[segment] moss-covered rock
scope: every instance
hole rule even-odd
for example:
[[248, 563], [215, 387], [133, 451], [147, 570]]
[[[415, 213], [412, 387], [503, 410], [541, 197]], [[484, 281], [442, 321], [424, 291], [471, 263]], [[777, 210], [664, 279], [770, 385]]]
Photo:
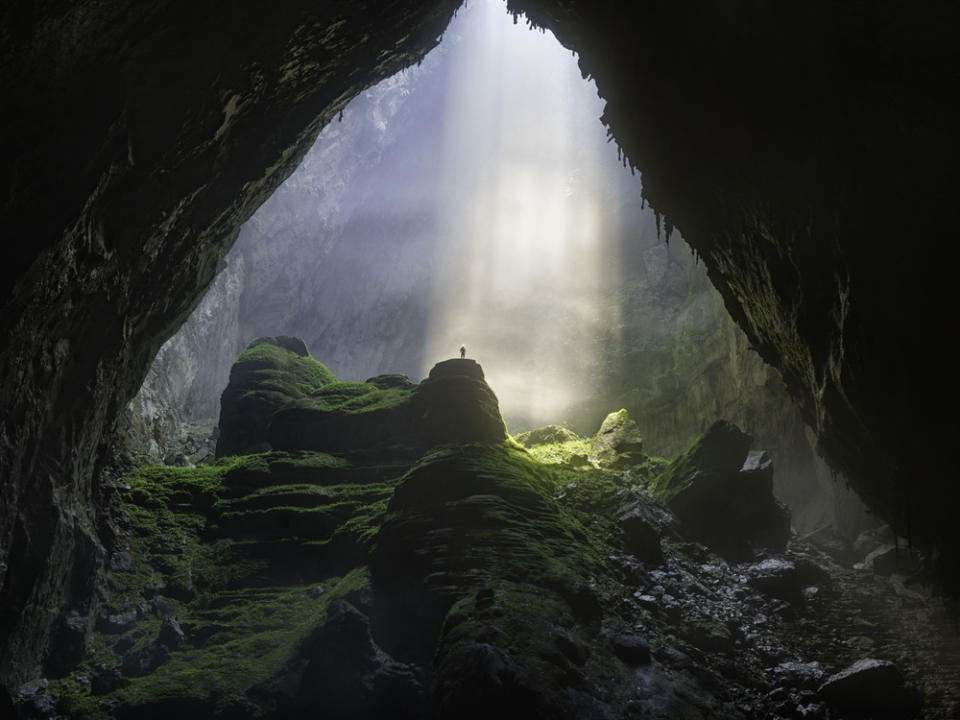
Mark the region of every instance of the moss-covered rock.
[[318, 390], [309, 397], [289, 403], [274, 413], [268, 431], [269, 442], [274, 448], [288, 450], [316, 450], [326, 452], [347, 452], [387, 445], [398, 445], [422, 450], [439, 444], [455, 442], [502, 442], [506, 437], [506, 430], [500, 414], [497, 398], [485, 381], [481, 367], [473, 360], [450, 360], [436, 365], [426, 380], [415, 386], [401, 376], [381, 376], [365, 383], [333, 383]]
[[216, 452], [217, 458], [267, 450], [267, 427], [275, 410], [292, 401], [312, 395], [321, 388], [337, 380], [331, 372], [310, 356], [303, 341], [299, 338], [281, 337], [259, 337], [250, 343], [232, 367], [229, 383], [221, 398], [220, 431]]
[[719, 553], [731, 558], [750, 557], [752, 546], [760, 546], [783, 550], [791, 533], [789, 511], [772, 496], [773, 464], [765, 453], [750, 454], [749, 449], [752, 438], [731, 423], [722, 420], [717, 422], [682, 455], [672, 462], [650, 486], [650, 493], [666, 505], [680, 518], [690, 533], [704, 541]]
[[538, 428], [513, 436], [515, 440], [522, 445], [529, 448], [539, 445], [544, 445], [569, 442], [579, 440], [579, 436], [572, 431], [562, 426], [556, 425], [549, 425]]

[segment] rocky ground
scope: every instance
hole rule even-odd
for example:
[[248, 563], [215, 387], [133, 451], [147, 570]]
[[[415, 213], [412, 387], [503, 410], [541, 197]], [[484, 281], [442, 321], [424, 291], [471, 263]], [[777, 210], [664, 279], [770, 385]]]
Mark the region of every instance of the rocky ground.
[[[213, 464], [190, 468], [150, 465], [131, 472], [116, 485], [118, 533], [99, 611], [67, 618], [78, 639], [71, 654], [53, 658], [44, 677], [15, 690], [17, 718], [467, 718], [511, 717], [552, 718], [955, 718], [960, 707], [960, 639], [947, 611], [916, 582], [923, 565], [877, 531], [850, 547], [825, 532], [805, 539], [790, 533], [788, 514], [771, 496], [773, 465], [736, 426], [720, 421], [673, 462], [646, 455], [636, 426], [624, 411], [611, 414], [592, 438], [552, 426], [510, 439], [480, 367], [471, 361], [446, 361], [418, 386], [396, 375], [341, 384], [290, 339], [260, 339], [243, 354], [230, 383], [246, 388], [222, 409], [221, 447], [236, 447]], [[238, 423], [251, 396], [274, 407], [270, 422]]]

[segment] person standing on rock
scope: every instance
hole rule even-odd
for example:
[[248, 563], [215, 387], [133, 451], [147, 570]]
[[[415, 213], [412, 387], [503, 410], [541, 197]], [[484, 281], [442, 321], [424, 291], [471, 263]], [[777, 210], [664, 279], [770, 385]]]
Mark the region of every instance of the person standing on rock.
[[461, 345], [460, 350], [460, 357], [461, 359], [465, 359], [466, 350], [465, 345]]

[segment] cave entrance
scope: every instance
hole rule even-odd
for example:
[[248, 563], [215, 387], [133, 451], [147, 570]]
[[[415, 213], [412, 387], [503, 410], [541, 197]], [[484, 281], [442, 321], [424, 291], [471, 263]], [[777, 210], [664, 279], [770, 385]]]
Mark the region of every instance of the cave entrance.
[[443, 42], [420, 63], [365, 91], [321, 134], [299, 168], [244, 226], [212, 289], [180, 331], [164, 345], [129, 413], [145, 447], [159, 460], [194, 463], [205, 451], [198, 439], [215, 424], [231, 364], [245, 345], [257, 336], [296, 335], [339, 379], [360, 381], [383, 373], [402, 373], [417, 381], [437, 362], [454, 356], [461, 344], [481, 363], [512, 433], [549, 423], [565, 424], [581, 434], [594, 433], [605, 414], [625, 406], [641, 427], [649, 454], [675, 456], [717, 418], [727, 418], [749, 431], [778, 458], [779, 493], [798, 511], [830, 480], [776, 374], [755, 355], [681, 238], [663, 242], [653, 212], [643, 207], [641, 179], [624, 166], [601, 121], [603, 105], [592, 82], [581, 77], [576, 58], [551, 36], [516, 24], [500, 0], [465, 5], [446, 31]]

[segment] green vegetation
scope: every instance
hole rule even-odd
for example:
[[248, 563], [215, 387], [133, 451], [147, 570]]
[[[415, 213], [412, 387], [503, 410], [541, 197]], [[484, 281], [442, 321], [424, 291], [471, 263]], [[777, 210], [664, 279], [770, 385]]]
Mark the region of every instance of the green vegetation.
[[398, 387], [383, 389], [371, 383], [349, 382], [335, 382], [325, 386], [312, 394], [308, 402], [304, 406], [313, 408], [326, 412], [334, 412], [352, 414], [395, 408], [409, 402], [412, 394], [411, 389]]
[[592, 438], [579, 438], [556, 443], [534, 445], [528, 448], [529, 454], [539, 462], [547, 464], [567, 464], [582, 458], [581, 464], [587, 465], [586, 460], [591, 448]]
[[336, 377], [321, 363], [309, 356], [301, 356], [289, 350], [267, 342], [260, 342], [245, 349], [235, 362], [235, 370], [251, 374], [256, 381], [257, 388], [249, 392], [277, 392], [291, 398], [304, 397], [315, 393], [328, 384], [337, 382]]
[[[197, 715], [256, 716], [282, 696], [290, 700], [312, 638], [325, 626], [331, 601], [372, 602], [372, 577], [396, 606], [375, 608], [398, 634], [444, 627], [441, 645], [423, 651], [440, 653], [468, 639], [483, 643], [491, 626], [471, 595], [482, 590], [495, 598], [497, 624], [509, 630], [504, 641], [487, 640], [542, 672], [556, 674], [558, 668], [546, 654], [555, 643], [557, 621], [569, 628], [560, 639], [574, 649], [592, 640], [573, 625], [595, 622], [615, 594], [609, 560], [619, 532], [610, 513], [624, 487], [646, 482], [663, 463], [637, 452], [611, 455], [635, 464], [615, 471], [588, 459], [595, 441], [557, 427], [526, 434], [526, 447], [506, 435], [495, 396], [481, 378], [447, 372], [416, 386], [397, 375], [366, 383], [339, 382], [291, 338], [267, 338], [251, 344], [235, 364], [220, 423], [233, 424], [235, 454], [198, 469], [148, 465], [126, 477], [122, 503], [129, 520], [117, 548], [130, 556], [109, 577], [109, 595], [81, 668], [52, 687], [63, 713], [79, 718], [163, 713], [170, 698]], [[103, 687], [104, 668], [127, 667], [131, 656], [158, 647], [166, 617], [178, 621], [186, 637], [143, 672], [125, 670], [114, 686]], [[268, 421], [273, 445], [275, 432], [292, 445], [287, 451], [249, 452], [262, 445]], [[303, 449], [312, 442], [330, 443], [339, 456]], [[76, 679], [82, 675], [98, 681], [97, 694]], [[405, 608], [418, 608], [418, 622], [404, 621]]]

